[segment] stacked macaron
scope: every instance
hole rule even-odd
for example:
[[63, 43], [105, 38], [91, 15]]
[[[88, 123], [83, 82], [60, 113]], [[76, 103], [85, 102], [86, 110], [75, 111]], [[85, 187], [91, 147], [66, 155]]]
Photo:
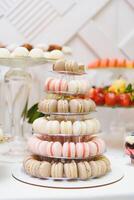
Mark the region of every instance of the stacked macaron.
[[77, 94], [84, 94], [88, 91], [89, 87], [89, 85], [87, 81], [85, 80], [68, 80], [68, 81], [65, 79], [61, 79], [50, 77], [48, 78], [47, 78], [45, 82], [45, 86], [44, 87], [46, 92], [58, 93], [62, 93]]
[[[89, 113], [96, 110], [96, 106], [93, 100], [83, 98], [88, 90], [89, 86], [86, 80], [82, 79], [77, 80], [79, 74], [84, 74], [84, 66], [73, 61], [59, 60], [53, 66], [53, 70], [59, 72], [61, 77], [61, 73], [64, 73], [64, 78], [56, 78], [51, 77], [47, 78], [44, 88], [47, 94], [44, 100], [40, 101], [38, 105], [38, 111], [44, 114], [46, 116], [38, 118], [34, 121], [32, 126], [34, 134], [28, 141], [28, 150], [32, 155], [26, 158], [23, 163], [24, 169], [28, 175], [40, 178], [65, 179], [81, 179], [86, 180], [91, 178], [103, 176], [110, 171], [110, 161], [102, 155], [105, 152], [106, 148], [105, 142], [99, 136], [101, 128], [100, 122], [95, 118], [89, 117]], [[65, 79], [66, 74], [71, 75]]]
[[110, 162], [107, 157], [103, 156], [101, 156], [91, 161], [76, 161], [72, 160], [67, 162], [64, 162], [62, 159], [61, 161], [41, 160], [41, 158], [37, 156], [28, 156], [24, 159], [23, 163], [23, 167], [27, 174], [31, 176], [41, 178], [43, 179], [52, 177], [54, 179], [61, 179], [65, 178], [70, 179], [78, 179], [86, 180], [91, 178], [95, 178], [103, 176], [111, 170], [110, 163]]
[[70, 159], [76, 158], [81, 159], [90, 158], [95, 156], [102, 155], [105, 151], [106, 147], [105, 143], [102, 139], [98, 137], [94, 137], [90, 140], [86, 142], [64, 142], [62, 143], [58, 141], [52, 141], [44, 140], [40, 139], [38, 136], [34, 136], [30, 138], [28, 142], [28, 148], [32, 154], [38, 155], [46, 157], [65, 158], [72, 158]]
[[80, 74], [84, 73], [84, 65], [80, 64], [79, 64], [76, 62], [71, 60], [67, 60], [59, 59], [61, 60], [57, 60], [53, 66], [53, 69], [54, 71], [63, 72], [75, 74]]
[[72, 53], [71, 48], [70, 48], [66, 46], [61, 47], [63, 46], [53, 44], [48, 46], [49, 45], [43, 44], [38, 44], [33, 46], [33, 45], [29, 43], [25, 43], [21, 45], [13, 44], [11, 44], [6, 46], [4, 45], [0, 45], [0, 58], [20, 58], [26, 59], [32, 57], [30, 58], [37, 59], [43, 59], [43, 58], [56, 60], [60, 59], [64, 59], [65, 54], [70, 54]]
[[70, 112], [71, 113], [88, 113], [92, 111], [95, 111], [96, 106], [93, 100], [89, 99], [70, 99], [72, 100], [62, 99], [57, 100], [55, 99], [45, 99], [39, 102], [41, 103], [38, 104], [38, 108], [40, 112], [45, 112], [52, 113], [50, 112], [66, 113]]
[[65, 121], [51, 120], [47, 120], [47, 118], [43, 117], [36, 119], [33, 123], [33, 129], [35, 133], [43, 134], [54, 135], [87, 135], [99, 133], [101, 126], [99, 120], [95, 119], [95, 118], [82, 121], [78, 121], [78, 120], [73, 122], [71, 121]]

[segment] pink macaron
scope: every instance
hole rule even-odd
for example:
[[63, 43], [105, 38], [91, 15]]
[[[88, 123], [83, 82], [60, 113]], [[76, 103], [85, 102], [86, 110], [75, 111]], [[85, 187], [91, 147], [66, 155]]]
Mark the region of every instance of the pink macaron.
[[50, 77], [46, 79], [44, 89], [45, 87], [45, 91], [49, 91], [49, 88], [51, 83], [53, 79], [54, 78]]
[[96, 156], [97, 154], [97, 147], [95, 143], [91, 141], [88, 142], [89, 150], [89, 154], [92, 158], [92, 156]]
[[39, 154], [42, 156], [47, 156], [47, 149], [48, 141], [42, 141], [39, 146], [39, 147], [38, 151], [39, 149]]
[[54, 79], [52, 80], [51, 80], [48, 91], [55, 91], [55, 79]]
[[37, 154], [38, 154], [38, 148], [41, 142], [41, 140], [35, 137], [33, 137], [29, 139], [28, 142], [28, 148], [32, 153]]
[[62, 80], [59, 79], [55, 80], [55, 90], [53, 91], [59, 92], [60, 90], [61, 81]]
[[87, 158], [89, 155], [89, 147], [88, 143], [84, 142], [78, 142], [80, 143], [76, 143], [76, 157], [81, 158]]
[[103, 154], [106, 148], [105, 142], [100, 138], [96, 137], [97, 138], [94, 138], [92, 142], [94, 142], [96, 144], [97, 148], [97, 154], [99, 155]]
[[63, 157], [72, 158], [76, 157], [75, 156], [75, 150], [76, 152], [75, 148], [75, 144], [72, 142], [65, 142], [63, 145]]
[[62, 79], [61, 86], [60, 87], [60, 91], [66, 92], [68, 89], [68, 84], [66, 80]]
[[62, 146], [60, 142], [48, 142], [47, 146], [47, 150], [45, 151], [47, 151], [47, 155], [53, 157], [61, 157], [62, 155]]

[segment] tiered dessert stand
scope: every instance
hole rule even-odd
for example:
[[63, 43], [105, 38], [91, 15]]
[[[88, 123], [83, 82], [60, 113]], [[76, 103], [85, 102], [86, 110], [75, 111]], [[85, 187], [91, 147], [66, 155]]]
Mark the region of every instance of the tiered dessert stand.
[[[112, 173], [111, 170], [110, 161], [102, 154], [106, 151], [104, 141], [99, 137], [100, 129], [100, 124], [98, 120], [91, 118], [90, 113], [95, 111], [95, 103], [91, 100], [84, 99], [84, 95], [88, 89], [88, 84], [84, 77], [85, 72], [83, 67], [85, 66], [79, 65], [75, 62], [65, 61], [61, 60], [56, 62], [53, 66], [52, 76], [47, 79], [45, 83], [45, 90], [46, 94], [45, 99], [40, 102], [38, 107], [40, 112], [44, 113], [44, 117], [36, 119], [33, 124], [33, 129], [34, 135], [28, 140], [28, 146], [30, 153], [23, 161], [23, 167], [21, 166], [17, 167], [13, 172], [13, 177], [22, 182], [29, 184], [53, 188], [85, 188], [106, 185], [121, 180], [124, 174], [116, 167], [112, 167]], [[91, 179], [96, 178], [98, 179]]]

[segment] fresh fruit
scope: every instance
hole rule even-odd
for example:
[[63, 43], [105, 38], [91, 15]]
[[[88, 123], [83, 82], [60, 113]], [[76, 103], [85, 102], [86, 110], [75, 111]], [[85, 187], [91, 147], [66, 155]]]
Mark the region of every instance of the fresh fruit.
[[106, 94], [105, 97], [105, 104], [109, 106], [115, 106], [116, 104], [116, 94], [111, 92], [110, 92]]
[[125, 92], [126, 86], [126, 81], [123, 79], [117, 79], [119, 80], [115, 80], [111, 86], [110, 86], [108, 91], [110, 92], [114, 92], [118, 94], [118, 93], [122, 93]]
[[95, 88], [95, 92], [97, 96], [98, 93], [103, 93], [104, 92], [103, 88], [99, 87], [100, 88]]
[[102, 93], [98, 93], [95, 97], [95, 99], [94, 100], [97, 105], [104, 105], [105, 101], [105, 95]]
[[131, 99], [129, 94], [120, 94], [119, 97], [119, 102], [118, 102], [120, 106], [126, 107], [130, 106], [131, 102]]
[[89, 95], [88, 93], [89, 97], [90, 98], [94, 100], [96, 95], [96, 89], [95, 88], [91, 88], [89, 91]]

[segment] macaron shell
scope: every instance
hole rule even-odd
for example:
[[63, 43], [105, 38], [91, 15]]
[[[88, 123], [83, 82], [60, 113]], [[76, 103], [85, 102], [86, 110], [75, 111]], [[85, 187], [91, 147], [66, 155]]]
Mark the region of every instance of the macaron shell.
[[36, 133], [45, 133], [47, 120], [43, 117], [41, 117], [35, 120], [34, 121], [32, 125], [33, 129]]
[[89, 149], [89, 155], [92, 156], [96, 156], [97, 154], [97, 148], [96, 144], [91, 141], [89, 143], [88, 141]]
[[52, 156], [59, 157], [63, 156], [62, 155], [62, 146], [60, 142], [53, 142], [52, 147], [52, 151], [51, 149], [52, 153]]
[[68, 92], [73, 94], [78, 93], [78, 82], [75, 80], [71, 80], [68, 84]]
[[55, 167], [56, 172], [55, 173], [57, 178], [62, 178], [63, 176], [63, 163], [60, 162], [58, 163], [57, 164]]
[[71, 176], [70, 168], [69, 167], [69, 163], [65, 163], [64, 166], [64, 170], [65, 176], [66, 178], [70, 178]]
[[52, 146], [54, 142], [48, 142], [46, 149], [47, 155], [48, 156], [52, 157], [50, 156], [54, 157], [53, 156]]
[[80, 124], [81, 122], [81, 135], [87, 134], [87, 127], [85, 121], [81, 121]]
[[50, 177], [51, 173], [51, 164], [50, 163], [46, 161], [42, 161], [40, 167], [39, 168], [39, 172], [38, 173], [41, 178], [43, 178]]
[[78, 172], [76, 163], [73, 161], [71, 161], [70, 165], [69, 163], [70, 170], [71, 178], [77, 178], [78, 176]]
[[64, 71], [65, 69], [65, 60], [62, 59], [57, 61], [56, 62], [53, 66], [53, 70], [56, 71]]
[[53, 163], [51, 166], [51, 177], [55, 177], [56, 176], [55, 173], [55, 169], [56, 163]]
[[91, 161], [89, 162], [91, 169], [91, 176], [93, 177], [97, 177], [98, 173], [98, 167], [95, 161]]
[[90, 164], [86, 161], [84, 161], [84, 163], [86, 170], [87, 174], [87, 178], [90, 178], [91, 176], [91, 168]]
[[60, 132], [60, 125], [59, 121], [54, 120], [53, 122], [52, 120], [52, 127], [51, 128], [52, 132], [50, 133], [55, 134], [59, 134]]
[[87, 120], [85, 121], [87, 129], [87, 134], [91, 134], [94, 133], [94, 122], [93, 124], [92, 120]]
[[79, 121], [75, 121], [73, 124], [73, 134], [76, 135], [80, 135], [81, 133], [81, 122]]
[[36, 160], [33, 165], [32, 169], [32, 173], [31, 174], [33, 173], [33, 176], [38, 177], [39, 177], [39, 173], [38, 173], [41, 163], [41, 162]]
[[68, 92], [68, 85], [67, 81], [63, 79], [60, 85], [60, 91], [66, 92], [67, 90]]
[[76, 144], [76, 157], [79, 158], [85, 158], [85, 154], [86, 150], [85, 148], [85, 144], [81, 142], [77, 143]]
[[48, 77], [45, 82], [45, 86], [43, 87], [45, 87], [45, 91], [48, 91], [49, 89], [50, 84], [53, 79], [52, 77]]
[[78, 170], [79, 178], [84, 180], [85, 179], [89, 178], [88, 177], [88, 175], [86, 169], [86, 168], [83, 162], [80, 162], [76, 165], [78, 165]]
[[67, 121], [66, 124], [66, 133], [70, 135], [71, 134], [73, 133], [72, 122], [71, 121]]
[[43, 156], [47, 156], [47, 149], [48, 141], [42, 141], [39, 146], [39, 155]]

